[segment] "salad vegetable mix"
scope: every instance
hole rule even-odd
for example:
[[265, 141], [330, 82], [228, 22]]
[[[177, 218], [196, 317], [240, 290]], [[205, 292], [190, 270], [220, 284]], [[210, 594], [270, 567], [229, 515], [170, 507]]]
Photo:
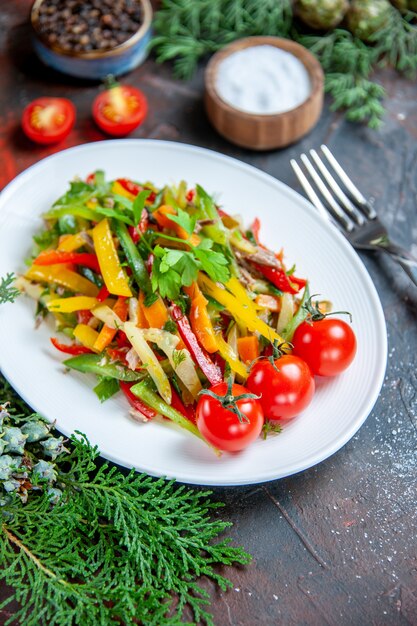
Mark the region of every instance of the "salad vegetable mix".
[[83, 180], [74, 180], [67, 191], [43, 216], [45, 229], [34, 237], [34, 250], [25, 275], [18, 278], [15, 286], [37, 301], [37, 318], [53, 315], [59, 337], [50, 338], [54, 348], [68, 356], [62, 363], [68, 368], [98, 377], [94, 390], [101, 402], [120, 392], [125, 395], [132, 417], [144, 421], [165, 417], [219, 450], [239, 451], [263, 434], [280, 431], [280, 424], [303, 411], [314, 398], [314, 374], [332, 376], [347, 368], [355, 356], [356, 340], [350, 325], [340, 319], [328, 318], [330, 303], [312, 301], [307, 280], [296, 275], [295, 267], [286, 268], [282, 251], [274, 253], [261, 243], [259, 219], [245, 230], [239, 218], [223, 211], [200, 185], [189, 189], [186, 183], [158, 188], [148, 182], [140, 183], [124, 178], [107, 181], [103, 172], [98, 170]]

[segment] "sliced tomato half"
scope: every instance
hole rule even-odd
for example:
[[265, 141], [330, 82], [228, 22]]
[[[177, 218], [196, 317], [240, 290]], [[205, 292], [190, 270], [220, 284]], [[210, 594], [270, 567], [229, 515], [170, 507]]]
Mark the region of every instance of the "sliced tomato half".
[[113, 136], [125, 136], [131, 132], [142, 123], [146, 116], [148, 107], [145, 95], [137, 88], [130, 86], [117, 84], [117, 85], [106, 90], [98, 95], [94, 101], [92, 111], [93, 117], [96, 123], [104, 132]]
[[33, 141], [40, 144], [51, 144], [59, 142], [67, 136], [73, 127], [75, 122], [76, 112], [74, 105], [70, 100], [64, 98], [42, 97], [31, 102], [24, 110], [22, 117], [22, 128], [27, 137]]

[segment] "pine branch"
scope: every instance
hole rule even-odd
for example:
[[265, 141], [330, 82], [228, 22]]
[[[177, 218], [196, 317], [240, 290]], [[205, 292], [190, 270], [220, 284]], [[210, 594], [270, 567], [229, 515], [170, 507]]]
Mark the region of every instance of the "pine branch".
[[199, 0], [191, 2], [187, 0], [163, 0], [162, 7], [155, 15], [155, 30], [157, 34], [151, 44], [156, 50], [158, 63], [174, 59], [174, 73], [181, 78], [189, 78], [195, 70], [199, 59], [216, 51], [232, 41], [244, 36], [267, 35], [287, 36], [291, 25], [292, 13], [290, 0], [277, 1], [273, 0], [265, 0], [261, 3], [256, 0]]
[[5, 277], [1, 278], [0, 283], [0, 305], [8, 302], [13, 303], [20, 294], [19, 290], [13, 286], [15, 281], [16, 277], [13, 273], [8, 273]]
[[368, 46], [345, 30], [337, 29], [324, 37], [294, 34], [297, 41], [309, 49], [318, 59], [321, 63], [325, 74], [325, 91], [333, 96], [332, 110], [344, 109], [348, 120], [356, 122], [366, 122], [370, 128], [379, 128], [385, 111], [381, 102], [385, 94], [383, 87], [369, 79], [378, 56], [378, 51]]
[[[193, 490], [162, 479], [157, 480], [131, 471], [127, 476], [115, 467], [98, 461], [98, 452], [81, 433], [71, 439], [69, 453], [38, 415], [30, 415], [22, 402], [16, 414], [3, 407], [0, 412], [0, 429], [3, 439], [14, 428], [12, 448], [0, 451], [0, 559], [2, 565], [0, 576], [14, 591], [1, 605], [0, 609], [15, 599], [21, 607], [6, 623], [18, 622], [30, 626], [87, 626], [140, 623], [158, 626], [180, 624], [187, 609], [193, 617], [193, 623], [213, 624], [209, 609], [210, 597], [198, 582], [204, 576], [225, 591], [232, 583], [216, 570], [219, 565], [246, 564], [250, 557], [240, 548], [230, 545], [230, 540], [219, 536], [231, 525], [210, 515], [221, 505], [210, 500], [210, 492]], [[47, 438], [60, 450], [54, 460], [45, 456], [42, 442]], [[12, 396], [10, 388], [0, 376], [0, 398]], [[44, 474], [41, 478], [34, 472], [41, 461]], [[20, 444], [25, 450], [17, 452]]]
[[379, 65], [390, 65], [410, 78], [415, 76], [417, 68], [417, 28], [416, 24], [417, 14], [410, 12], [403, 17], [396, 9], [392, 8], [390, 13], [390, 17], [385, 26], [380, 30], [375, 33], [371, 39], [374, 45], [375, 56], [379, 59]]

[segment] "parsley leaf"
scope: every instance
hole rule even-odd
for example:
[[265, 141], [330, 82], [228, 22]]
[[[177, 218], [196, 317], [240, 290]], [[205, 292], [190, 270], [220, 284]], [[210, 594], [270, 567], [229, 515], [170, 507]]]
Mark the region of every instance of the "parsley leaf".
[[155, 258], [152, 273], [152, 284], [153, 290], [159, 289], [161, 296], [176, 300], [179, 296], [181, 286], [189, 286], [197, 279], [199, 270], [205, 271], [212, 280], [224, 283], [230, 278], [229, 261], [223, 253], [212, 250], [213, 242], [209, 239], [203, 239], [199, 246], [189, 251], [162, 248], [156, 245], [153, 251]]
[[188, 214], [187, 212], [178, 207], [177, 210], [177, 215], [169, 215], [169, 219], [179, 225], [185, 230], [187, 234], [191, 235], [193, 233], [196, 223], [197, 218]]
[[226, 283], [230, 277], [230, 272], [228, 267], [229, 262], [225, 255], [212, 249], [213, 242], [209, 239], [203, 239], [198, 247], [194, 248], [193, 252], [200, 262], [202, 268], [214, 282]]

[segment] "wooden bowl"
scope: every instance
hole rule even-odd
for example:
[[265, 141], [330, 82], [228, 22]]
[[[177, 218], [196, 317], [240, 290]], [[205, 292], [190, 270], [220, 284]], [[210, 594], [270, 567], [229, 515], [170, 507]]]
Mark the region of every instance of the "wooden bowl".
[[[208, 64], [205, 74], [205, 106], [209, 119], [218, 132], [228, 140], [242, 147], [258, 150], [267, 150], [286, 146], [298, 140], [310, 131], [316, 124], [321, 114], [323, 102], [324, 82], [323, 71], [319, 62], [307, 49], [293, 41], [276, 37], [262, 36], [257, 36], [237, 40], [213, 55]], [[309, 97], [300, 105], [293, 109], [280, 113], [266, 115], [249, 113], [235, 108], [224, 101], [219, 95], [216, 89], [216, 77], [219, 64], [229, 55], [239, 50], [258, 45], [271, 45], [282, 49], [296, 56], [304, 65], [310, 77], [311, 85], [311, 92]]]

